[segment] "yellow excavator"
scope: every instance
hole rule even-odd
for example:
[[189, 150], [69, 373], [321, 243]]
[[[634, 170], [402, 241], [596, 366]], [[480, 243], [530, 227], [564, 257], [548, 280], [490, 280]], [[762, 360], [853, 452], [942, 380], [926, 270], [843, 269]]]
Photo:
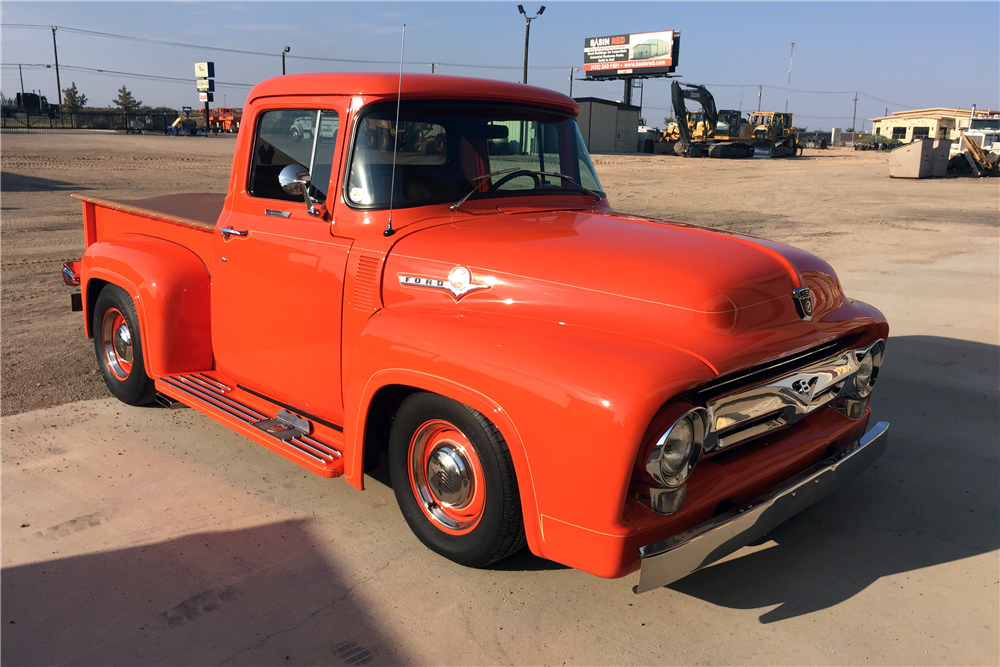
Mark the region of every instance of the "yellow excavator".
[[[752, 112], [748, 123], [743, 122], [741, 113], [736, 110], [716, 110], [714, 98], [705, 86], [674, 81], [671, 87], [672, 102], [676, 117], [686, 119], [684, 123], [672, 122], [662, 134], [660, 141], [674, 143], [673, 152], [679, 155], [691, 157], [703, 156], [734, 159], [754, 157], [776, 157], [794, 155], [797, 145], [797, 137], [791, 114], [770, 112]], [[697, 101], [701, 107], [701, 111], [686, 111], [685, 99]]]

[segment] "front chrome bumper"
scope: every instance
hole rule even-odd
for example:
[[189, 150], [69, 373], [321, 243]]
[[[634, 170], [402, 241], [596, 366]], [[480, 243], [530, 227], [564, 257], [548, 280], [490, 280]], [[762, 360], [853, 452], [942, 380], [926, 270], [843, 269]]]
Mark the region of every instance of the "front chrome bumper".
[[847, 483], [876, 461], [885, 450], [889, 422], [879, 422], [863, 436], [852, 451], [839, 453], [762, 494], [746, 505], [716, 517], [680, 534], [640, 548], [641, 564], [639, 584], [634, 589], [636, 593], [647, 592], [674, 582], [730, 554], [766, 534], [775, 527]]

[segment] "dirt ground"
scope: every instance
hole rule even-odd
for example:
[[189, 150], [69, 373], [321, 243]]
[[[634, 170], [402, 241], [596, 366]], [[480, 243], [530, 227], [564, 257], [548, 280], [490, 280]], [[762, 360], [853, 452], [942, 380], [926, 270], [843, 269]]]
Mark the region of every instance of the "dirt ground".
[[342, 483], [313, 477], [192, 411], [138, 410], [115, 403], [107, 393], [58, 270], [83, 251], [79, 191], [110, 199], [134, 199], [168, 193], [224, 191], [234, 145], [233, 137], [185, 138], [67, 134], [3, 135], [0, 139], [0, 410], [2, 425], [2, 661], [6, 664], [628, 664], [1000, 664], [1000, 497], [996, 486], [1000, 473], [1000, 179], [889, 180], [886, 155], [840, 149], [805, 151], [805, 157], [767, 161], [687, 160], [671, 156], [594, 156], [594, 164], [613, 205], [619, 210], [734, 230], [785, 242], [821, 255], [836, 268], [847, 293], [882, 308], [892, 326], [887, 357], [872, 403], [876, 418], [891, 422], [889, 450], [858, 482], [783, 525], [763, 542], [664, 589], [634, 597], [633, 578], [609, 582], [522, 554], [489, 571], [466, 571], [425, 550], [406, 529], [388, 486], [376, 480], [363, 495]]

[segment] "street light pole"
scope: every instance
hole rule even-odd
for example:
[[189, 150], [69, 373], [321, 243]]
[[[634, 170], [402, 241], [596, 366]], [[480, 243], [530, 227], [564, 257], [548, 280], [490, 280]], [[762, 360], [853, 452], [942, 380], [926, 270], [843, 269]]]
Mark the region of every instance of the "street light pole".
[[282, 75], [286, 75], [285, 55], [290, 51], [290, 47], [286, 46], [283, 50], [282, 55], [281, 53], [282, 59]]
[[545, 9], [545, 6], [541, 6], [536, 15], [531, 17], [527, 15], [522, 5], [518, 5], [519, 13], [525, 16], [526, 25], [525, 34], [524, 62], [523, 73], [523, 83], [527, 85], [528, 63], [528, 53], [530, 29], [530, 22], [535, 19], [541, 16]]

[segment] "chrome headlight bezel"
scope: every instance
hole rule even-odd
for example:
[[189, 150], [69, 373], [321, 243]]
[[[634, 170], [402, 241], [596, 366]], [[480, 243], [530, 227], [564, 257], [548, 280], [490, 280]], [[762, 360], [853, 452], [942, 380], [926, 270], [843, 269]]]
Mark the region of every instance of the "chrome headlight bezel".
[[[650, 451], [644, 466], [647, 473], [661, 486], [669, 488], [677, 488], [683, 485], [690, 475], [702, 453], [706, 437], [708, 433], [709, 419], [707, 409], [700, 407], [695, 407], [685, 412], [662, 433]], [[677, 430], [685, 429], [689, 424], [691, 432], [690, 441], [686, 443], [686, 450], [680, 465], [671, 466], [667, 462], [666, 456], [677, 450], [670, 442], [670, 436]]]
[[[855, 351], [855, 355], [858, 367], [854, 374], [852, 381], [854, 385], [856, 397], [865, 398], [870, 394], [876, 382], [883, 359], [885, 350], [885, 341], [880, 339], [866, 349]], [[868, 363], [871, 367], [870, 373], [861, 373]]]

